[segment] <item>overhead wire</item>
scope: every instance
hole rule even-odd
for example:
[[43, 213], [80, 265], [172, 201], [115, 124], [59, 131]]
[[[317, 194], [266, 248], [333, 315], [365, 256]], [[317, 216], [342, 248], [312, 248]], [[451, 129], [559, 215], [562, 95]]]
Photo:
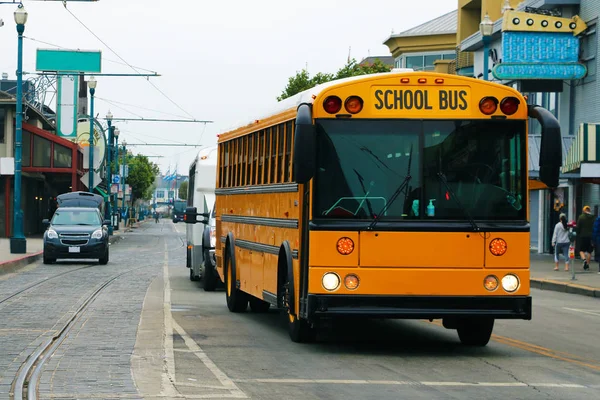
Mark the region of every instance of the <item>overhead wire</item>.
[[[64, 2], [64, 7], [67, 12], [75, 19], [87, 30], [98, 40], [105, 46], [123, 62], [138, 74], [140, 71], [130, 64], [97, 35], [83, 22], [72, 12], [67, 8], [67, 4]], [[191, 119], [195, 120], [196, 118], [191, 114], [184, 109], [159, 88], [151, 81], [148, 79], [144, 79], [152, 86], [168, 100], [179, 109], [189, 116]]]
[[183, 116], [182, 115], [170, 113], [158, 110], [152, 109], [131, 104], [117, 101], [115, 100], [111, 100], [96, 96], [95, 95], [95, 99], [99, 99], [104, 101], [109, 102], [109, 101], [117, 104], [125, 105], [131, 107], [139, 108], [144, 110], [149, 111], [160, 113], [171, 116], [181, 118], [187, 118]]

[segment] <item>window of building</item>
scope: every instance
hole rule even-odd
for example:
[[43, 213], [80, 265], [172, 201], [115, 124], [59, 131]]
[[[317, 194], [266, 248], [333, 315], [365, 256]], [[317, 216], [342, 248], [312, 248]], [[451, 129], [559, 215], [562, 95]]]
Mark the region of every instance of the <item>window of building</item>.
[[71, 149], [61, 145], [54, 143], [54, 155], [53, 166], [56, 168], [71, 168], [72, 164], [72, 154]]
[[448, 51], [446, 52], [436, 52], [414, 53], [404, 55], [396, 59], [396, 67], [400, 67], [411, 68], [418, 71], [423, 70], [434, 70], [435, 66], [434, 63], [438, 60], [450, 60], [455, 58], [455, 51]]
[[33, 165], [35, 167], [51, 167], [51, 142], [46, 139], [36, 135], [34, 135], [34, 139], [33, 152], [34, 150]]
[[597, 50], [598, 46], [597, 37], [597, 20], [588, 23], [588, 29], [583, 35], [581, 41], [581, 46], [580, 50], [581, 54], [581, 61], [587, 66], [587, 75], [584, 79], [584, 83], [586, 83], [595, 80], [597, 69]]

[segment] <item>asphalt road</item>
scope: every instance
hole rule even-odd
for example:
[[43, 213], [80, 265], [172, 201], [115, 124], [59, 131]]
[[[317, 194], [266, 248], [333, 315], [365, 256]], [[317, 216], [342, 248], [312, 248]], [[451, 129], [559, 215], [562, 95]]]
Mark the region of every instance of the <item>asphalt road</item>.
[[56, 351], [47, 357], [36, 389], [40, 399], [158, 399], [241, 398], [286, 400], [290, 399], [482, 399], [596, 399], [600, 390], [600, 302], [595, 298], [544, 291], [534, 291], [534, 316], [532, 321], [497, 321], [494, 338], [486, 348], [471, 348], [460, 345], [456, 332], [427, 321], [368, 321], [335, 324], [322, 331], [316, 344], [297, 344], [290, 341], [283, 316], [275, 310], [265, 314], [244, 313], [236, 314], [227, 311], [224, 291], [204, 292], [200, 283], [190, 281], [185, 262], [185, 225], [164, 220], [145, 223], [111, 248], [111, 261], [106, 267], [84, 262], [50, 265], [34, 264], [16, 273], [0, 277], [0, 399], [9, 398], [14, 380], [31, 354], [49, 338], [56, 336], [95, 290], [106, 284], [77, 317]]
[[[289, 340], [284, 319], [276, 310], [263, 315], [253, 313], [233, 314], [226, 309], [224, 291], [209, 293], [203, 291], [200, 284], [189, 281], [184, 256], [172, 254], [169, 265], [172, 317], [184, 336], [174, 333], [175, 381], [185, 383], [177, 388], [185, 395], [244, 396], [255, 399], [363, 399], [434, 398], [438, 399], [493, 398], [560, 399], [595, 398], [600, 392], [600, 301], [588, 297], [544, 291], [534, 291], [534, 316], [532, 321], [497, 321], [493, 339], [486, 348], [468, 348], [460, 344], [456, 332], [427, 321], [371, 321], [337, 324], [326, 329], [316, 344], [296, 344]], [[183, 234], [185, 226], [177, 223], [173, 234]]]

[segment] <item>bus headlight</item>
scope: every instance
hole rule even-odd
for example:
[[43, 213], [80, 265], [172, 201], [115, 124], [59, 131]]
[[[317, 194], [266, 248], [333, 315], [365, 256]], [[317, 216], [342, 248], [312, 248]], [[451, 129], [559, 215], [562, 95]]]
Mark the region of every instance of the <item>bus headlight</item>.
[[502, 278], [502, 286], [504, 290], [508, 292], [512, 292], [516, 291], [519, 287], [519, 280], [517, 276], [510, 274], [508, 274]]
[[339, 287], [340, 283], [340, 279], [338, 275], [336, 273], [328, 272], [329, 273], [325, 273], [322, 279], [322, 284], [325, 289], [329, 291], [333, 291], [337, 289]]

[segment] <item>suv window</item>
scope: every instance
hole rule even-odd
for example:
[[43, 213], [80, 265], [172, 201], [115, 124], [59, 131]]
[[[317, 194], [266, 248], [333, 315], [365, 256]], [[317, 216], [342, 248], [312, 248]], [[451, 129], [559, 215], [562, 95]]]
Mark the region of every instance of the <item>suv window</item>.
[[65, 210], [57, 209], [52, 219], [52, 225], [101, 225], [99, 214], [96, 210]]

